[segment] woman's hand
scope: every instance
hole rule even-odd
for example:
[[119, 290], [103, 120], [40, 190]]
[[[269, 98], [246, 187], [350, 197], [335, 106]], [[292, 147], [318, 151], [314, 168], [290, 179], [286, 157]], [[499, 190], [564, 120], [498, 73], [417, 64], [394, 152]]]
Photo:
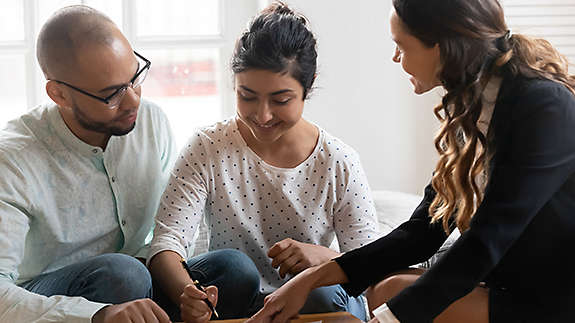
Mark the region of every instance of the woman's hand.
[[180, 297], [180, 311], [182, 320], [187, 323], [203, 323], [209, 321], [213, 313], [203, 299], [207, 298], [215, 308], [218, 298], [218, 292], [217, 287], [213, 286], [206, 287], [206, 293], [198, 289], [192, 284], [187, 284], [184, 290]]
[[300, 278], [304, 278], [299, 276], [292, 279], [271, 294], [266, 297], [264, 303], [264, 307], [248, 320], [246, 323], [279, 323], [288, 322], [289, 319], [296, 317], [303, 306], [312, 288], [310, 284], [304, 279], [298, 279]]
[[323, 246], [304, 243], [288, 238], [274, 244], [268, 251], [268, 255], [272, 260], [272, 265], [275, 269], [279, 267], [279, 273], [282, 278], [288, 273], [295, 275], [308, 268], [322, 264], [340, 255], [340, 254], [333, 250]]

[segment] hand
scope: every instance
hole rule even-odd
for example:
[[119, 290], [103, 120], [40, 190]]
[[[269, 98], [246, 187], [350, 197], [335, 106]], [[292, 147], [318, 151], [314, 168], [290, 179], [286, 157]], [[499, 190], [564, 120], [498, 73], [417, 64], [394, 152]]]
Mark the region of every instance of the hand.
[[312, 288], [310, 284], [304, 279], [299, 279], [301, 276], [297, 276], [266, 297], [264, 303], [264, 307], [248, 320], [244, 323], [282, 323], [287, 322], [298, 315], [299, 311], [303, 306]]
[[185, 287], [183, 292], [180, 297], [180, 311], [182, 320], [187, 323], [201, 323], [209, 321], [212, 315], [212, 312], [208, 306], [203, 300], [207, 298], [211, 302], [214, 307], [217, 305], [218, 295], [218, 291], [217, 287], [213, 286], [206, 287], [206, 293], [198, 289], [192, 284], [185, 285]]
[[158, 323], [166, 323], [170, 322], [169, 316], [155, 303], [150, 299], [140, 299], [116, 305], [109, 305], [99, 310], [92, 318], [92, 323]]
[[268, 255], [272, 260], [272, 266], [276, 268], [280, 267], [279, 271], [280, 277], [284, 278], [287, 272], [294, 275], [310, 267], [316, 266], [328, 261], [340, 255], [339, 253], [326, 247], [312, 244], [304, 243], [288, 238], [274, 244], [268, 251]]
[[380, 323], [378, 319], [375, 317], [371, 319], [368, 323]]

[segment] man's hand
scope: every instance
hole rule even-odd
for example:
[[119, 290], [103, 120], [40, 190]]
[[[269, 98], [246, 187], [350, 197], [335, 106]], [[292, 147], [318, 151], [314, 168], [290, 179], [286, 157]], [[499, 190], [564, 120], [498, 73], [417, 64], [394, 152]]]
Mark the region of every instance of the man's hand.
[[140, 299], [116, 305], [109, 305], [99, 310], [92, 318], [92, 323], [158, 323], [169, 323], [170, 321], [169, 316], [154, 302], [150, 299]]
[[286, 272], [294, 275], [310, 267], [316, 266], [326, 262], [340, 255], [339, 253], [326, 247], [322, 246], [299, 242], [289, 238], [288, 238], [274, 244], [268, 251], [268, 255], [272, 260], [272, 266], [275, 268], [280, 268], [279, 273], [282, 278], [286, 276]]
[[206, 293], [198, 289], [192, 284], [187, 284], [184, 290], [180, 297], [180, 311], [182, 320], [187, 323], [203, 323], [209, 321], [212, 315], [212, 312], [204, 300], [207, 298], [215, 308], [218, 298], [218, 291], [217, 287], [213, 286], [206, 287]]

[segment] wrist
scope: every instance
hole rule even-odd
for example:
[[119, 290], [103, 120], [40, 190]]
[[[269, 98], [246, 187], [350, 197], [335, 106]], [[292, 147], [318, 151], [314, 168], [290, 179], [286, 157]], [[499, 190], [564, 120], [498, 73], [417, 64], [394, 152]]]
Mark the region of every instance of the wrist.
[[104, 321], [104, 317], [106, 313], [111, 305], [106, 305], [98, 310], [98, 311], [94, 313], [91, 319], [91, 322], [94, 323], [99, 323]]
[[324, 286], [327, 286], [347, 282], [347, 279], [341, 268], [335, 261], [331, 260], [327, 262], [318, 266], [313, 267], [309, 268], [305, 271], [307, 276], [309, 276], [308, 280], [312, 289]]

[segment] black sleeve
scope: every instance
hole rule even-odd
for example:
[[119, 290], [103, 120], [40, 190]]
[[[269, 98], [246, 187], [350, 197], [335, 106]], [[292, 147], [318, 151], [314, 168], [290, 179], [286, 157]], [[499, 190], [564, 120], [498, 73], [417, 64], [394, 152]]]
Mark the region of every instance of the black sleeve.
[[[472, 219], [470, 226], [443, 257], [414, 283], [388, 302], [388, 306], [401, 322], [429, 322], [453, 302], [471, 292], [495, 267], [537, 214], [575, 170], [575, 98], [564, 86], [549, 82], [534, 82], [522, 93], [515, 94], [521, 97], [514, 106], [506, 107], [509, 111], [503, 120], [507, 125], [509, 137], [504, 139], [510, 143], [503, 151], [497, 152], [483, 201]], [[506, 157], [499, 160], [497, 154], [501, 154]]]
[[428, 209], [435, 196], [435, 192], [429, 184], [425, 190], [424, 198], [412, 215], [410, 219], [385, 236], [363, 247], [350, 251], [335, 259], [347, 276], [350, 282], [341, 286], [351, 295], [356, 296], [360, 294], [368, 287], [378, 282], [391, 273], [408, 267], [412, 265], [426, 260], [438, 250], [447, 237], [440, 223], [430, 224], [430, 219], [428, 215]]

